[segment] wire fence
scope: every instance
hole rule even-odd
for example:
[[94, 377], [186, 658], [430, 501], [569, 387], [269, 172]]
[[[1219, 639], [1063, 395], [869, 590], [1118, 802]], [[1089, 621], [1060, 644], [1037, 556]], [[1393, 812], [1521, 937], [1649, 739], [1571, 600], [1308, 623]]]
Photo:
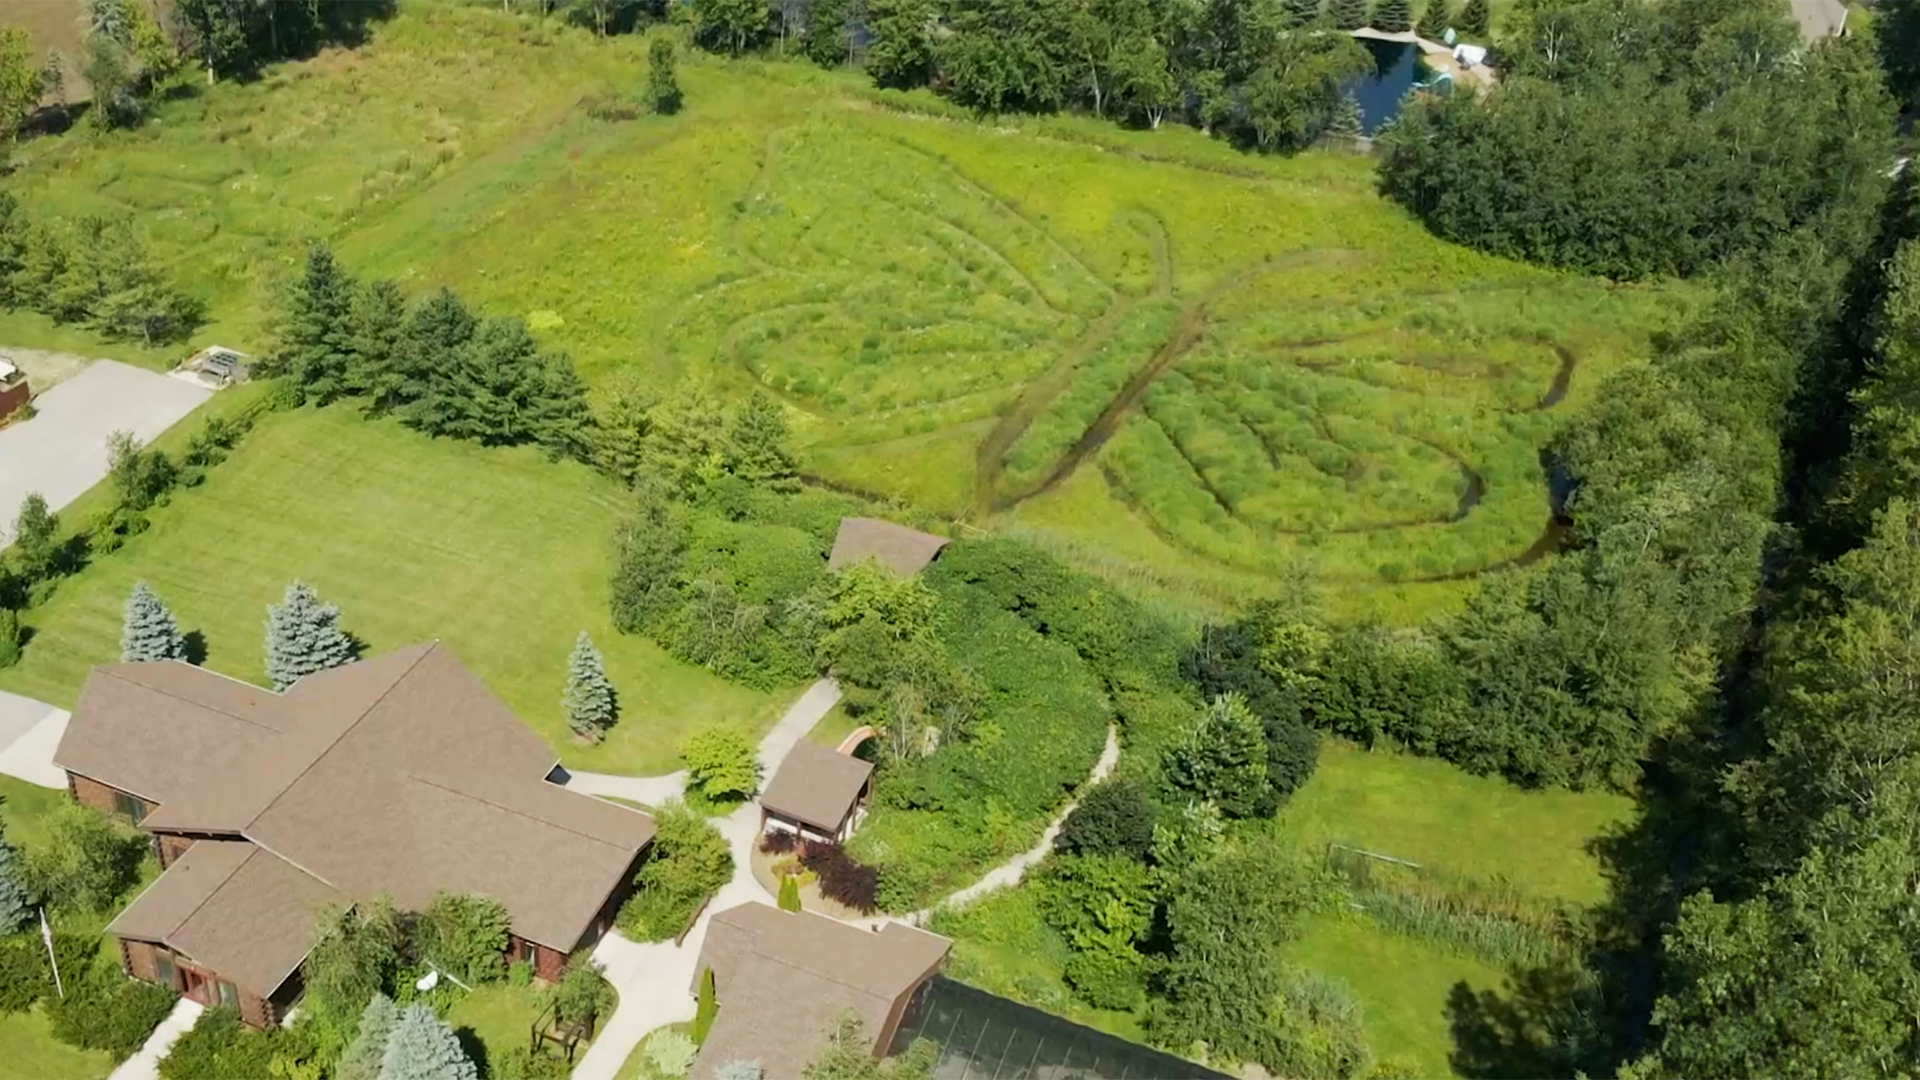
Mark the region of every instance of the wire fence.
[[933, 980], [901, 1026], [889, 1053], [903, 1052], [915, 1039], [926, 1038], [939, 1048], [932, 1077], [943, 1080], [1227, 1080], [1225, 1074], [939, 976]]

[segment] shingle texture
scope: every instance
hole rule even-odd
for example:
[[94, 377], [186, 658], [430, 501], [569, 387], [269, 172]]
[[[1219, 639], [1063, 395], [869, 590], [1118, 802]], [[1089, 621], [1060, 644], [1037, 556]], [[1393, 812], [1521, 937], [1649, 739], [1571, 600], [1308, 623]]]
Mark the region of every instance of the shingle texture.
[[[430, 642], [310, 676], [278, 695], [180, 663], [124, 664], [95, 668], [84, 687], [54, 761], [61, 767], [159, 803], [141, 824], [150, 829], [220, 834], [234, 841], [199, 841], [116, 921], [117, 932], [166, 942], [232, 979], [269, 976], [285, 955], [304, 956], [314, 909], [331, 899], [390, 895], [401, 909], [422, 909], [438, 890], [487, 893], [507, 905], [514, 934], [561, 951], [573, 949], [655, 831], [649, 816], [546, 783], [555, 755], [443, 647]], [[195, 896], [201, 912], [157, 934]], [[228, 969], [211, 958], [229, 953], [262, 957]], [[275, 978], [249, 987], [265, 994], [278, 986]]]
[[836, 832], [873, 771], [872, 763], [802, 740], [795, 744], [768, 785], [761, 799], [763, 810], [799, 821], [829, 834]]
[[705, 1080], [721, 1065], [735, 1060], [758, 1061], [766, 1077], [798, 1077], [819, 1051], [839, 1015], [850, 1008], [864, 1020], [866, 1037], [878, 1039], [914, 990], [940, 967], [952, 944], [949, 939], [900, 924], [889, 924], [876, 933], [809, 912], [789, 913], [764, 904], [748, 903], [715, 914], [708, 929], [696, 973], [713, 967], [719, 1011], [690, 1075]]
[[842, 519], [829, 558], [829, 570], [836, 571], [872, 557], [902, 577], [912, 577], [930, 564], [949, 540], [882, 520], [852, 517]]

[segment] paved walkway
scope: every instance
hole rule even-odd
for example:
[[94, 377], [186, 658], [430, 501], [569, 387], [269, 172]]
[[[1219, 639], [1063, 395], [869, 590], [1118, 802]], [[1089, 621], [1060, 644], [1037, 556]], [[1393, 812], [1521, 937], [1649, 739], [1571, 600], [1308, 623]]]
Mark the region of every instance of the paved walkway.
[[205, 401], [213, 391], [207, 387], [113, 361], [101, 360], [35, 398], [38, 415], [0, 430], [0, 535], [8, 531], [22, 499], [30, 492], [39, 492], [58, 511], [106, 476], [108, 462], [106, 439], [113, 431], [128, 430], [142, 441], [150, 441]]
[[0, 692], [0, 772], [45, 787], [63, 789], [67, 786], [65, 774], [51, 763], [53, 754], [66, 728], [70, 713], [49, 704], [10, 693]]
[[[760, 829], [758, 802], [749, 801], [715, 824], [727, 841], [736, 866], [733, 877], [711, 900], [683, 942], [634, 943], [615, 932], [606, 935], [592, 953], [620, 996], [616, 1009], [574, 1069], [571, 1080], [614, 1080], [623, 1064], [648, 1033], [663, 1025], [692, 1019], [696, 1008], [692, 989], [698, 955], [713, 913], [747, 902], [767, 902], [771, 899], [752, 877], [749, 860]], [[813, 683], [759, 743], [759, 758], [768, 779], [789, 751], [841, 698], [840, 688], [832, 678]], [[567, 781], [568, 788], [653, 803], [642, 794], [684, 786], [684, 772], [653, 778], [627, 778], [575, 773]]]
[[111, 1072], [109, 1080], [158, 1080], [158, 1063], [167, 1055], [176, 1040], [194, 1026], [205, 1007], [183, 996], [177, 1002], [170, 1014], [159, 1024], [140, 1049]]

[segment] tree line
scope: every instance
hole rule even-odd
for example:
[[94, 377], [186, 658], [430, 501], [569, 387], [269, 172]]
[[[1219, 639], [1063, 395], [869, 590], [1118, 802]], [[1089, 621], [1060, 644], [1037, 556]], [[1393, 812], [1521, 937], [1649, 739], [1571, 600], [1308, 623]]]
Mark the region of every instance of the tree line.
[[184, 340], [204, 320], [204, 305], [169, 281], [155, 264], [129, 219], [87, 216], [72, 220], [52, 218], [34, 220], [12, 195], [0, 191], [0, 303], [12, 310], [23, 307], [46, 315], [56, 323], [88, 326], [109, 339], [136, 340], [148, 345]]
[[1383, 142], [1379, 188], [1445, 238], [1505, 255], [1617, 278], [1699, 274], [1799, 229], [1870, 213], [1893, 156], [1892, 107], [1871, 41], [1859, 36], [1804, 46], [1784, 1], [1696, 0], [1680, 4], [1563, 0], [1532, 4], [1499, 51], [1502, 85], [1485, 95], [1425, 96], [1409, 103]]

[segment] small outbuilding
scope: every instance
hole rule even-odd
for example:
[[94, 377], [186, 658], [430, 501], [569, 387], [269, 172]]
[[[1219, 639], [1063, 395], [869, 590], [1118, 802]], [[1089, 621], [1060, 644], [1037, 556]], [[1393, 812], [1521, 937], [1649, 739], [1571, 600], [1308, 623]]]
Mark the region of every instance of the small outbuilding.
[[4, 420], [30, 401], [31, 393], [25, 373], [9, 360], [0, 357], [0, 420]]
[[720, 1068], [734, 1061], [756, 1061], [767, 1078], [798, 1077], [824, 1047], [840, 1014], [850, 1011], [862, 1019], [876, 1058], [884, 1055], [902, 1026], [918, 1023], [917, 1007], [952, 949], [950, 939], [896, 922], [869, 931], [811, 912], [784, 912], [766, 904], [749, 902], [714, 914], [706, 934], [690, 991], [697, 994], [707, 972], [712, 971], [719, 1012], [688, 1073], [694, 1080], [710, 1080]]
[[789, 752], [762, 795], [762, 832], [785, 831], [816, 843], [839, 843], [849, 838], [864, 817], [869, 796], [873, 763], [802, 740]]
[[852, 517], [841, 520], [828, 565], [829, 571], [838, 571], [870, 558], [903, 577], [912, 577], [929, 565], [951, 540], [878, 519]]

